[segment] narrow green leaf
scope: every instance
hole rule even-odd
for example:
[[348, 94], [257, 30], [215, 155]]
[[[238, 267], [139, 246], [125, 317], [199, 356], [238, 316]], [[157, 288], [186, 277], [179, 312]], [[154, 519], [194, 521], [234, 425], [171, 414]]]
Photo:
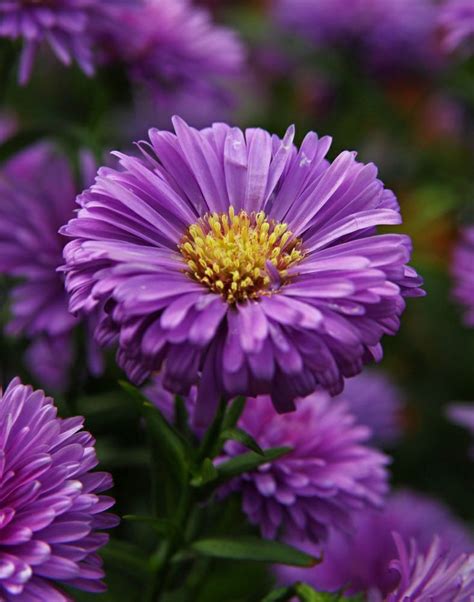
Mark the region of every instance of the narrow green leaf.
[[232, 440], [237, 441], [247, 448], [259, 455], [264, 457], [264, 452], [253, 437], [249, 434], [243, 430], [237, 427], [233, 427], [224, 430], [221, 434], [221, 441]]
[[119, 381], [120, 386], [138, 403], [147, 427], [150, 452], [150, 462], [153, 508], [153, 514], [162, 517], [168, 517], [174, 514], [184, 491], [188, 488], [189, 470], [192, 460], [192, 452], [189, 442], [176, 429], [173, 425], [169, 424], [159, 409], [150, 403], [138, 388], [125, 381]]
[[221, 448], [220, 434], [221, 432], [223, 420], [225, 415], [226, 405], [226, 400], [222, 398], [213, 421], [205, 433], [199, 452], [199, 459], [202, 460], [207, 457], [214, 458], [220, 452]]
[[198, 540], [191, 545], [192, 550], [202, 555], [218, 558], [228, 559], [257, 561], [269, 563], [276, 563], [304, 567], [311, 567], [318, 563], [318, 559], [313, 557], [286, 544], [274, 541], [264, 540], [254, 537], [249, 537], [235, 538], [230, 539], [226, 538], [213, 538]]
[[221, 464], [217, 467], [218, 475], [218, 479], [220, 483], [243, 473], [252, 471], [264, 464], [275, 460], [283, 456], [292, 451], [292, 447], [277, 447], [264, 450], [263, 456], [254, 452], [248, 452], [235, 457]]
[[295, 594], [294, 587], [284, 587], [278, 589], [271, 592], [260, 601], [263, 602], [286, 602], [290, 600]]
[[190, 435], [189, 422], [189, 417], [188, 413], [184, 399], [180, 396], [176, 396], [175, 399], [175, 407], [174, 405], [175, 414], [174, 418], [176, 427], [180, 432], [184, 434], [188, 437]]
[[232, 428], [236, 426], [240, 418], [245, 407], [246, 399], [245, 397], [239, 396], [232, 401], [228, 408], [223, 421], [222, 425], [223, 429], [227, 429]]
[[302, 582], [298, 582], [293, 587], [294, 592], [300, 601], [301, 602], [363, 602], [364, 598], [360, 596], [352, 597], [347, 597], [343, 595], [317, 591], [307, 584]]
[[203, 462], [200, 468], [195, 475], [191, 481], [191, 485], [195, 487], [199, 487], [204, 485], [216, 479], [218, 475], [217, 469], [210, 458], [206, 458]]

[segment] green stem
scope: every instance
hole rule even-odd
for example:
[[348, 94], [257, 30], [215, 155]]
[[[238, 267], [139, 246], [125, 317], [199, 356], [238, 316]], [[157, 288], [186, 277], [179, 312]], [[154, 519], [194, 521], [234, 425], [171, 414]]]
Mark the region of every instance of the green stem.
[[[164, 592], [169, 571], [171, 560], [174, 554], [178, 551], [181, 537], [180, 533], [175, 533], [160, 544], [150, 560], [152, 575], [145, 600], [148, 602], [158, 602]], [[185, 526], [192, 513], [192, 509], [194, 501], [194, 497], [188, 486], [184, 492], [175, 515], [176, 524], [183, 525], [182, 533], [185, 531]]]

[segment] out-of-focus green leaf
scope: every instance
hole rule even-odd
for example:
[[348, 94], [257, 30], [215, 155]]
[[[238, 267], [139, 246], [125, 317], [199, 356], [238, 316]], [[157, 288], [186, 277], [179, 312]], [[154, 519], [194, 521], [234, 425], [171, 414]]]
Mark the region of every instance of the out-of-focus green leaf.
[[226, 429], [221, 433], [221, 441], [232, 440], [237, 441], [247, 448], [261, 456], [263, 456], [264, 452], [253, 437], [243, 430], [239, 428], [235, 427]]
[[168, 519], [164, 519], [151, 517], [147, 516], [131, 515], [124, 515], [123, 519], [131, 522], [135, 522], [147, 524], [151, 526], [154, 530], [161, 534], [168, 536], [173, 536], [179, 533], [179, 527], [172, 521]]
[[218, 472], [211, 459], [210, 458], [206, 458], [199, 469], [196, 473], [191, 481], [191, 485], [195, 487], [199, 487], [208, 483], [216, 479], [218, 475]]
[[223, 421], [222, 426], [223, 430], [232, 428], [236, 426], [245, 407], [246, 399], [245, 397], [239, 396], [232, 401], [228, 407], [225, 415]]
[[213, 538], [198, 540], [191, 545], [191, 549], [196, 552], [203, 555], [218, 558], [240, 560], [250, 560], [262, 562], [284, 564], [293, 566], [308, 567], [316, 565], [319, 560], [289, 545], [274, 541], [260, 539], [255, 537], [227, 538]]
[[275, 460], [287, 454], [292, 451], [292, 447], [277, 447], [264, 450], [263, 456], [254, 452], [248, 452], [235, 457], [218, 465], [217, 469], [218, 473], [218, 479], [220, 483], [246, 472], [252, 471], [264, 464]]
[[260, 601], [263, 602], [287, 602], [291, 597], [295, 595], [294, 587], [284, 587], [278, 589], [271, 592]]

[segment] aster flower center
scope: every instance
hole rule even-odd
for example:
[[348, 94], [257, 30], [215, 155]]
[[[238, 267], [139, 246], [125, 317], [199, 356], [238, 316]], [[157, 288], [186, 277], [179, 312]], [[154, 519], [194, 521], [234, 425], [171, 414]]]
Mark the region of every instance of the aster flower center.
[[304, 255], [300, 240], [294, 236], [285, 223], [280, 223], [267, 219], [263, 211], [249, 214], [242, 210], [236, 214], [232, 205], [227, 213], [215, 213], [205, 216], [189, 227], [179, 247], [188, 267], [188, 273], [192, 278], [205, 285], [213, 292], [221, 295], [230, 304], [258, 298], [273, 293], [289, 280], [288, 268], [300, 262]]

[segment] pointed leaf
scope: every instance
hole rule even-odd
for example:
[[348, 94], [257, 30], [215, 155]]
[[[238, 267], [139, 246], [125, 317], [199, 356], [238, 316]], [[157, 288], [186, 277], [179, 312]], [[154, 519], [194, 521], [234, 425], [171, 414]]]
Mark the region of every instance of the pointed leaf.
[[292, 447], [278, 447], [264, 450], [264, 454], [260, 455], [253, 452], [244, 453], [218, 465], [217, 467], [219, 484], [220, 483], [246, 472], [250, 472], [262, 465], [275, 460], [287, 454], [292, 451]]
[[276, 563], [304, 567], [310, 567], [316, 565], [319, 560], [286, 544], [274, 541], [264, 540], [254, 537], [213, 538], [198, 540], [191, 545], [192, 550], [202, 555], [211, 557], [228, 559], [257, 561], [269, 563]]
[[239, 396], [232, 401], [228, 408], [223, 421], [223, 429], [232, 428], [236, 426], [242, 414], [245, 407], [246, 399], [245, 397]]
[[231, 440], [237, 441], [247, 448], [259, 455], [263, 457], [264, 452], [253, 437], [242, 429], [236, 427], [226, 429], [221, 433], [221, 437], [222, 441]]
[[191, 485], [195, 487], [199, 487], [208, 483], [214, 480], [218, 477], [218, 473], [216, 468], [210, 458], [206, 458], [203, 462], [200, 468], [195, 475], [191, 481]]
[[293, 587], [284, 587], [278, 589], [271, 592], [260, 601], [263, 602], [286, 602], [290, 600], [295, 595], [295, 591]]

